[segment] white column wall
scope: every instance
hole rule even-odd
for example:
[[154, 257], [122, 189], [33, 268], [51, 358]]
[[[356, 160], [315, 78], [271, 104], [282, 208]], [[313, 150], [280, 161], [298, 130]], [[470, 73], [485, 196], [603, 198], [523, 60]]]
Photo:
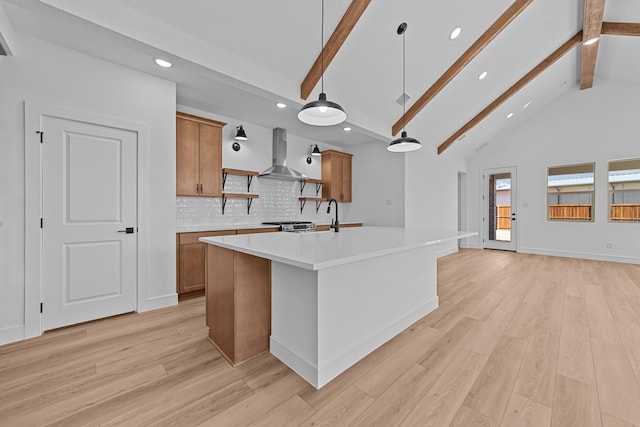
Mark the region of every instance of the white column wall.
[[[458, 171], [466, 171], [467, 167], [465, 160], [452, 155], [446, 152], [439, 156], [435, 147], [423, 141], [422, 149], [404, 154], [405, 158], [405, 227], [410, 228], [418, 227], [432, 229], [454, 231], [458, 230]], [[458, 241], [456, 240], [438, 245], [438, 257], [457, 251]], [[465, 229], [469, 231], [480, 231], [473, 225]], [[464, 240], [460, 241], [462, 246], [466, 244]]]

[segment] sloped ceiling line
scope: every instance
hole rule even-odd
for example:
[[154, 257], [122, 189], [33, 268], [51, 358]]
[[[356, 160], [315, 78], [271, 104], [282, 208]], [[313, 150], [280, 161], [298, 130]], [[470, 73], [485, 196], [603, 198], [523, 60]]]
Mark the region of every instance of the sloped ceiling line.
[[585, 0], [584, 4], [582, 52], [581, 57], [581, 82], [580, 86], [581, 90], [591, 88], [593, 84], [599, 44], [599, 40], [592, 44], [586, 45], [583, 43], [589, 40], [600, 36], [604, 12], [605, 0]]
[[410, 121], [461, 71], [499, 34], [534, 0], [516, 0], [463, 54], [462, 54], [422, 96], [416, 100], [412, 106], [404, 113], [392, 127], [392, 137], [401, 131], [405, 124]]
[[[325, 45], [301, 84], [300, 88], [301, 98], [306, 100], [337, 53], [357, 23], [369, 4], [371, 0], [353, 0]], [[324, 71], [321, 67], [324, 60]]]
[[517, 92], [577, 45], [582, 41], [583, 33], [581, 30], [541, 62], [495, 100], [462, 127], [438, 147], [438, 154], [441, 154], [457, 140], [461, 136], [474, 127]]

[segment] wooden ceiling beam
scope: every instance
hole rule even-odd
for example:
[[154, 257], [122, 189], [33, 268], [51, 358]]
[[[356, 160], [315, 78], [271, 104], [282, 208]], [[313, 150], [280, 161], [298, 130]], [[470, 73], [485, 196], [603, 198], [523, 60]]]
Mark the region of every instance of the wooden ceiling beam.
[[478, 124], [513, 95], [539, 75], [583, 40], [583, 34], [581, 30], [541, 62], [522, 78], [501, 95], [438, 147], [438, 154], [441, 154], [455, 142], [460, 137]]
[[452, 65], [442, 75], [406, 112], [392, 127], [392, 137], [402, 130], [406, 123], [410, 122], [448, 83], [499, 34], [533, 1], [531, 0], [516, 0]]
[[610, 22], [603, 22], [602, 25], [601, 34], [608, 35], [640, 36], [640, 23], [632, 23]]
[[[332, 34], [328, 40], [301, 84], [300, 88], [301, 98], [306, 100], [337, 53], [368, 6], [371, 0], [353, 0]], [[322, 66], [323, 56], [324, 54], [324, 70]]]
[[597, 58], [597, 54], [599, 45], [599, 41], [589, 45], [583, 43], [594, 38], [600, 37], [602, 26], [605, 0], [585, 0], [584, 4], [582, 52], [581, 59], [581, 80], [580, 89], [587, 89], [593, 87], [593, 82]]

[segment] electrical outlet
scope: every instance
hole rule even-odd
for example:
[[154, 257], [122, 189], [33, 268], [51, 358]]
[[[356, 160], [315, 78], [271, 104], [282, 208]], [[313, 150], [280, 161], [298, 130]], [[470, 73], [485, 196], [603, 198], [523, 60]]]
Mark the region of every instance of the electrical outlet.
[[612, 249], [613, 247], [613, 243], [611, 242], [607, 242], [606, 244], [606, 248], [608, 249]]

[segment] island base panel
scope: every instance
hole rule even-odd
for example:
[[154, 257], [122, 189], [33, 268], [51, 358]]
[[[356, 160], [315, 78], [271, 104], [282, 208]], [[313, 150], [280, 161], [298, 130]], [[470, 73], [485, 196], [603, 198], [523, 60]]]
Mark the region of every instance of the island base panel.
[[436, 246], [427, 246], [402, 252], [314, 271], [272, 261], [272, 331], [270, 343], [271, 352], [316, 388], [320, 388], [349, 367], [439, 306], [436, 290]]
[[209, 339], [226, 359], [235, 366], [269, 350], [270, 322], [271, 264], [269, 260], [207, 244], [207, 259], [206, 318], [209, 329]]

